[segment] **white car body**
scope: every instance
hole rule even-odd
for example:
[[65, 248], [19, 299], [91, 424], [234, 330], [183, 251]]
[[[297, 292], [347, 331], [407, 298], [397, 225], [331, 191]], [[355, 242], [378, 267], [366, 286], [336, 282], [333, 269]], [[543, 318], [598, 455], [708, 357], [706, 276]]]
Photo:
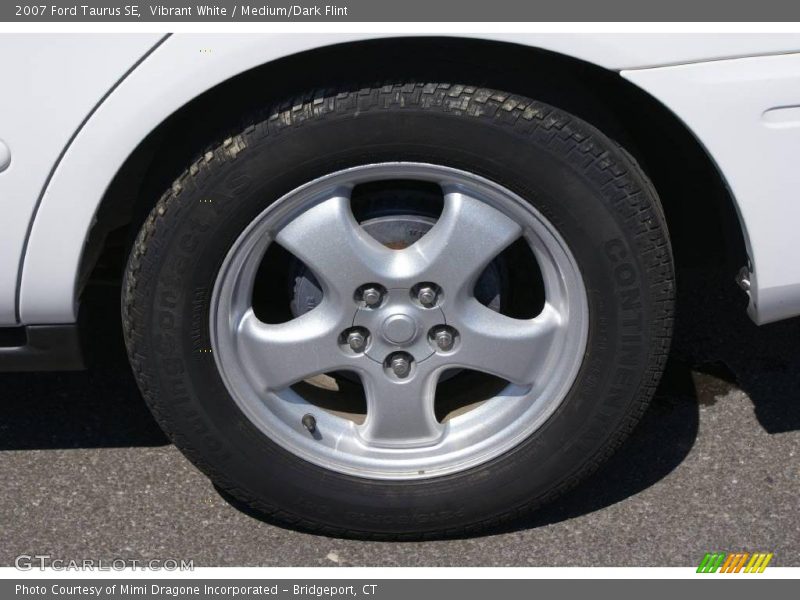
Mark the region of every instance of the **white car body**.
[[[382, 36], [378, 34], [163, 35], [157, 34], [87, 35], [4, 35], [0, 36], [0, 169], [0, 204], [3, 227], [0, 246], [0, 327], [74, 323], [79, 303], [78, 275], [84, 248], [105, 191], [133, 149], [166, 118], [194, 98], [241, 72], [305, 50]], [[800, 239], [796, 225], [800, 220], [800, 171], [796, 164], [800, 151], [800, 35], [721, 34], [717, 35], [540, 34], [534, 33], [471, 36], [534, 47], [569, 56], [615, 72], [655, 97], [685, 123], [715, 162], [734, 199], [750, 261], [749, 272], [750, 315], [758, 324], [800, 315]]]

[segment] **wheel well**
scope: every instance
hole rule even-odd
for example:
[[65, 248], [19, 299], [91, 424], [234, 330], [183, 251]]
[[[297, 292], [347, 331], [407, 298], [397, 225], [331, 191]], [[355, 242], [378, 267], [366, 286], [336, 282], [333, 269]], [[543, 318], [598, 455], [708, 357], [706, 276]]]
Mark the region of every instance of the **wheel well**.
[[617, 74], [589, 63], [547, 51], [513, 44], [456, 38], [397, 38], [348, 43], [304, 52], [274, 61], [232, 78], [192, 100], [160, 124], [129, 156], [104, 196], [82, 258], [80, 282], [120, 280], [128, 250], [142, 221], [165, 189], [210, 144], [243, 126], [242, 117], [321, 89], [337, 90], [398, 81], [450, 81], [505, 90], [547, 102], [581, 117], [617, 141], [637, 159], [654, 184], [664, 207], [678, 267], [701, 266], [734, 269], [747, 261], [743, 235], [731, 197], [718, 170], [691, 132], [661, 103]]

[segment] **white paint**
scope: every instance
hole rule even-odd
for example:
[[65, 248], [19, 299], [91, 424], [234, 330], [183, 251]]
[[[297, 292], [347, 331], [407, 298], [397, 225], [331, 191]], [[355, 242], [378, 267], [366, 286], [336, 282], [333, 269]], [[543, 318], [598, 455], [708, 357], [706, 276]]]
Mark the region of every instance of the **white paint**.
[[[353, 24], [355, 33], [302, 33], [303, 29], [280, 26], [280, 30], [297, 32], [271, 35], [233, 35], [197, 34], [173, 36], [146, 59], [103, 103], [74, 140], [54, 174], [34, 222], [22, 276], [21, 313], [23, 323], [72, 322], [77, 312], [75, 282], [83, 245], [103, 193], [131, 150], [161, 121], [192, 98], [235, 74], [283, 56], [312, 48], [345, 41], [390, 36], [402, 31], [406, 36], [466, 30], [443, 25], [434, 30], [430, 24], [377, 26], [373, 24]], [[536, 28], [517, 25], [508, 29], [514, 33], [501, 33], [498, 27], [486, 25], [488, 32], [471, 36], [531, 45], [580, 58], [610, 69], [632, 69], [737, 56], [800, 50], [800, 34], [754, 35], [630, 34], [590, 33], [582, 35], [536, 33]], [[13, 98], [20, 123], [34, 122], [40, 108], [36, 101], [44, 89], [75, 89], [60, 78], [53, 86], [46, 52], [41, 51], [43, 65], [39, 86]], [[80, 38], [90, 45], [95, 39], [94, 54], [107, 54], [108, 48], [133, 43], [118, 34], [113, 45], [94, 36]], [[17, 194], [20, 207], [14, 216], [14, 224], [23, 228], [27, 225], [23, 212], [32, 210], [36, 198]], [[0, 324], [14, 314], [7, 287], [0, 281]], [[709, 105], [699, 86], [682, 91], [689, 103]], [[625, 75], [635, 82], [640, 75], [646, 88], [651, 82], [645, 70], [628, 71]], [[727, 114], [727, 104], [737, 105], [736, 99], [722, 99], [715, 116]], [[31, 176], [41, 179], [41, 164], [52, 165], [52, 157], [39, 161]], [[2, 256], [19, 257], [20, 238]], [[783, 280], [788, 284], [800, 284], [800, 276], [793, 272]], [[667, 89], [657, 92], [673, 100], [682, 93]], [[8, 283], [11, 266], [2, 265], [0, 274]], [[77, 126], [73, 115], [63, 117], [66, 128]], [[778, 104], [777, 100], [761, 107], [756, 117]], [[158, 36], [152, 36], [148, 41], [136, 36], [136, 44], [152, 43]], [[69, 74], [78, 67], [59, 66]], [[4, 135], [3, 121], [0, 115], [0, 135]], [[768, 280], [776, 284], [781, 277], [773, 276]], [[760, 272], [755, 287], [764, 280]], [[654, 69], [663, 75], [669, 69]], [[200, 48], [210, 48], [212, 52], [200, 52]], [[3, 40], [16, 39], [20, 37], [4, 36]], [[308, 27], [313, 31], [324, 31], [317, 27]], [[581, 27], [570, 24], [573, 32]], [[737, 124], [726, 122], [731, 129]]]
[[749, 312], [757, 323], [766, 323], [800, 314], [800, 237], [797, 226], [800, 221], [800, 169], [797, 164], [800, 153], [800, 130], [796, 127], [800, 112], [800, 54], [738, 59], [637, 71], [624, 71], [622, 75], [653, 94], [677, 114], [694, 132], [716, 161], [736, 199], [754, 269], [751, 275], [751, 303]]
[[769, 109], [763, 113], [762, 118], [767, 127], [778, 128], [783, 128], [800, 127], [800, 106], [788, 106]]
[[[3, 228], [0, 238], [0, 325], [15, 323], [15, 298], [20, 257], [34, 208], [50, 171], [69, 139], [94, 106], [128, 68], [160, 38], [151, 34], [127, 36], [105, 35], [86, 36], [70, 35], [53, 35], [41, 36], [4, 34], [0, 38], [0, 137], [14, 151], [13, 164], [0, 175], [0, 211]], [[86, 158], [83, 175], [95, 168], [92, 157], [109, 144], [109, 137]], [[78, 201], [73, 197], [61, 199], [67, 210]], [[61, 230], [52, 232], [50, 236], [64, 235]]]
[[0, 140], [0, 172], [5, 171], [9, 166], [11, 162], [11, 154], [10, 149], [6, 143], [2, 140]]

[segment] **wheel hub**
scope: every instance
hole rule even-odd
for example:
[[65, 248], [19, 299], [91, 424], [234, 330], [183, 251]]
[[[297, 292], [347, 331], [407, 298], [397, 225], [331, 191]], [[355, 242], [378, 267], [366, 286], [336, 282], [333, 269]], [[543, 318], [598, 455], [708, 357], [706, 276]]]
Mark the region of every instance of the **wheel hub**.
[[395, 313], [386, 318], [383, 323], [381, 331], [384, 337], [388, 342], [399, 345], [405, 345], [413, 341], [418, 332], [418, 325], [415, 319], [403, 313]]
[[400, 350], [407, 352], [417, 364], [430, 357], [435, 351], [428, 339], [427, 332], [446, 323], [445, 313], [438, 307], [427, 309], [415, 303], [412, 299], [411, 290], [406, 288], [392, 288], [387, 291], [383, 303], [377, 308], [363, 307], [356, 310], [353, 320], [353, 326], [371, 332], [370, 342], [366, 350], [366, 356], [373, 361], [381, 363], [385, 362], [388, 356]]

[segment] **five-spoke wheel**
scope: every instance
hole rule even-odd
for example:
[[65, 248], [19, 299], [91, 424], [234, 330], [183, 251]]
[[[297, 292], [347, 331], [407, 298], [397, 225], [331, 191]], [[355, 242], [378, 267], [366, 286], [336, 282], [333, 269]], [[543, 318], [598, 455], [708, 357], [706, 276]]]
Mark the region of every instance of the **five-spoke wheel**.
[[[211, 306], [213, 352], [230, 392], [254, 423], [290, 450], [327, 468], [385, 478], [428, 477], [469, 467], [493, 457], [533, 429], [557, 407], [575, 377], [587, 335], [586, 297], [578, 267], [559, 235], [541, 214], [504, 187], [467, 172], [430, 164], [388, 163], [354, 168], [327, 176], [294, 190], [261, 214], [233, 245], [219, 274]], [[442, 209], [434, 224], [419, 240], [403, 248], [390, 248], [378, 241], [357, 221], [351, 208], [351, 195], [356, 186], [398, 180], [429, 182], [441, 188]], [[254, 281], [267, 247], [275, 242], [313, 272], [323, 295], [315, 308], [285, 322], [269, 324], [259, 319], [252, 305]], [[527, 319], [512, 318], [483, 305], [475, 296], [476, 283], [493, 260], [519, 238], [529, 244], [534, 263], [516, 267], [540, 270], [544, 286], [544, 301], [539, 314]], [[319, 375], [352, 372], [361, 380], [366, 398], [366, 419], [359, 424], [316, 408], [291, 386]], [[436, 385], [444, 372], [468, 369], [494, 376], [507, 383], [496, 396], [444, 423], [435, 418]], [[301, 423], [307, 413], [315, 416], [314, 436]]]

